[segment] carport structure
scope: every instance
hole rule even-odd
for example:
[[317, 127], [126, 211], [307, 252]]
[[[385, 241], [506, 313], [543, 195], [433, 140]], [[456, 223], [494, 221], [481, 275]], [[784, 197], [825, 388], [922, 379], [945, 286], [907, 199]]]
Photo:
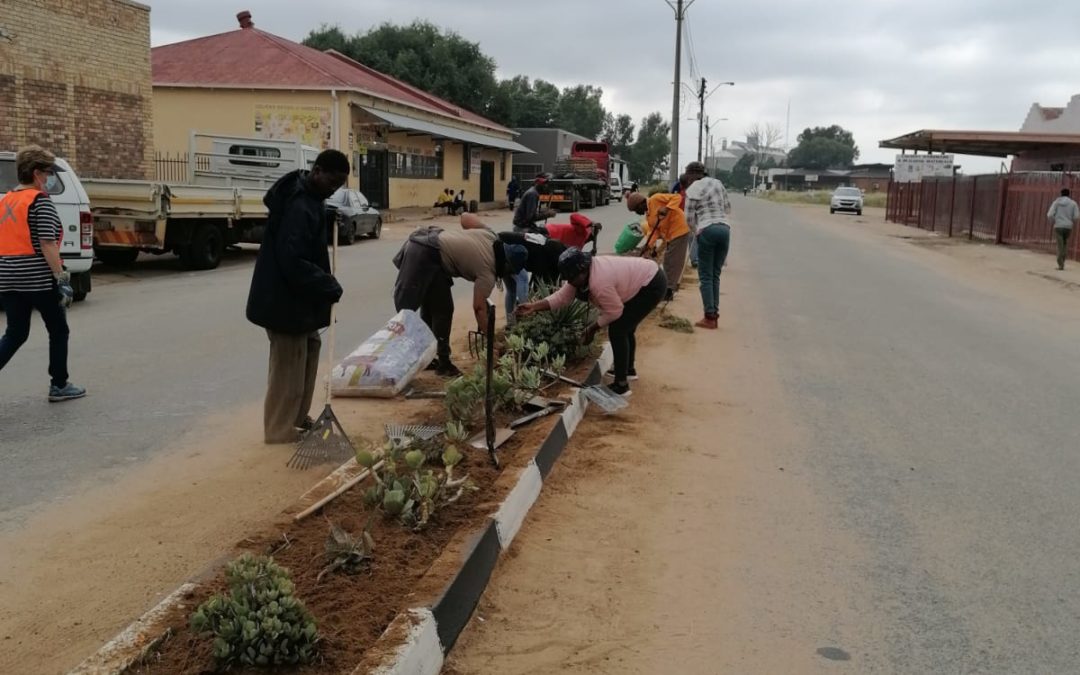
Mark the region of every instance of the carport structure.
[[[924, 179], [917, 183], [890, 183], [885, 219], [952, 236], [986, 237], [1000, 244], [1017, 245], [1038, 250], [1051, 250], [1054, 244], [1052, 230], [1046, 218], [1047, 209], [1062, 188], [1080, 189], [1080, 178], [1071, 172], [1080, 170], [1080, 134], [958, 130], [921, 130], [880, 142], [878, 147], [916, 152], [945, 153], [1006, 158], [1014, 157], [1009, 173]], [[1069, 252], [1071, 258], [1080, 260], [1080, 242], [1074, 237]]]

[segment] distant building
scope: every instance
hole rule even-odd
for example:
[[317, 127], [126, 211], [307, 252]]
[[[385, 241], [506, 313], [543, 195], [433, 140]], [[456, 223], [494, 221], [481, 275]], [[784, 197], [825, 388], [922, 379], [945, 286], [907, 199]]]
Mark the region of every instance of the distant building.
[[349, 185], [360, 188], [377, 207], [431, 206], [444, 188], [465, 189], [466, 198], [492, 203], [505, 194], [514, 152], [528, 149], [515, 141], [516, 133], [490, 120], [355, 61], [335, 51], [320, 51], [255, 28], [250, 12], [240, 12], [236, 30], [152, 49], [154, 137], [156, 150], [168, 153], [186, 153], [191, 132], [298, 141], [320, 148], [336, 148], [348, 154], [354, 168]]
[[513, 130], [518, 134], [517, 141], [529, 150], [525, 152], [515, 152], [513, 156], [513, 174], [523, 181], [531, 181], [538, 174], [553, 171], [556, 162], [559, 158], [569, 156], [574, 142], [590, 142], [594, 140], [562, 129], [552, 128], [517, 128]]
[[[1020, 129], [1024, 133], [1065, 134], [1080, 134], [1080, 93], [1073, 96], [1065, 107], [1046, 107], [1034, 102]], [[1080, 150], [1057, 147], [1048, 149], [1034, 149], [1025, 151], [1014, 158], [1012, 165], [1012, 171], [1073, 171], [1080, 170]]]
[[893, 164], [863, 164], [840, 170], [823, 170], [800, 168], [775, 168], [768, 171], [767, 183], [771, 189], [794, 191], [825, 189], [830, 190], [843, 186], [851, 186], [858, 187], [867, 193], [886, 191], [891, 178]]
[[736, 141], [728, 142], [725, 138], [721, 143], [721, 149], [707, 156], [704, 162], [708, 171], [730, 172], [744, 155], [749, 154], [755, 155], [763, 161], [771, 158], [776, 165], [783, 165], [787, 159], [787, 152], [779, 147], [759, 148], [754, 139], [749, 138], [745, 141]]

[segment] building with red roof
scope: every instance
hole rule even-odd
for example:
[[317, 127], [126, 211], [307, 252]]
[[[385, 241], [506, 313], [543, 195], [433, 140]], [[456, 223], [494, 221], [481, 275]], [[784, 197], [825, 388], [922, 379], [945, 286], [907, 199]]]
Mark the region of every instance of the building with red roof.
[[515, 132], [470, 111], [368, 67], [332, 50], [320, 51], [255, 28], [250, 11], [238, 13], [238, 30], [153, 48], [152, 57], [155, 149], [160, 153], [186, 153], [192, 132], [298, 141], [320, 148], [337, 148], [349, 154], [355, 169], [349, 185], [360, 189], [376, 207], [430, 206], [444, 189], [465, 190], [467, 198], [491, 203], [503, 195], [512, 170], [512, 153], [529, 150], [515, 141]]

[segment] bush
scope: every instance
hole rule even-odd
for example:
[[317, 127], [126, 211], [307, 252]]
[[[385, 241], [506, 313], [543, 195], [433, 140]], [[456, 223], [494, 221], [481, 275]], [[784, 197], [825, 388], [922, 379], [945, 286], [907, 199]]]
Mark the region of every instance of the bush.
[[225, 574], [229, 592], [212, 596], [191, 615], [190, 624], [193, 632], [207, 638], [213, 638], [213, 654], [218, 671], [237, 666], [266, 666], [310, 664], [317, 654], [318, 635], [315, 622], [305, 607], [294, 595], [294, 588], [287, 570], [280, 567], [269, 557], [246, 554], [228, 564]]

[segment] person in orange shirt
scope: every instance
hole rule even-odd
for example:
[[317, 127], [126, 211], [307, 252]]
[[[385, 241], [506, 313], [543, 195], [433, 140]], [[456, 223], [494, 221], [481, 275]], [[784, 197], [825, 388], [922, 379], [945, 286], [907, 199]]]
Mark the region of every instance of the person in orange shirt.
[[685, 214], [681, 207], [682, 199], [681, 194], [661, 193], [647, 198], [639, 193], [632, 193], [626, 200], [628, 210], [646, 217], [645, 232], [645, 244], [641, 255], [648, 255], [655, 252], [661, 241], [664, 245], [662, 264], [668, 283], [665, 300], [670, 301], [678, 288], [686, 263], [691, 237]]

